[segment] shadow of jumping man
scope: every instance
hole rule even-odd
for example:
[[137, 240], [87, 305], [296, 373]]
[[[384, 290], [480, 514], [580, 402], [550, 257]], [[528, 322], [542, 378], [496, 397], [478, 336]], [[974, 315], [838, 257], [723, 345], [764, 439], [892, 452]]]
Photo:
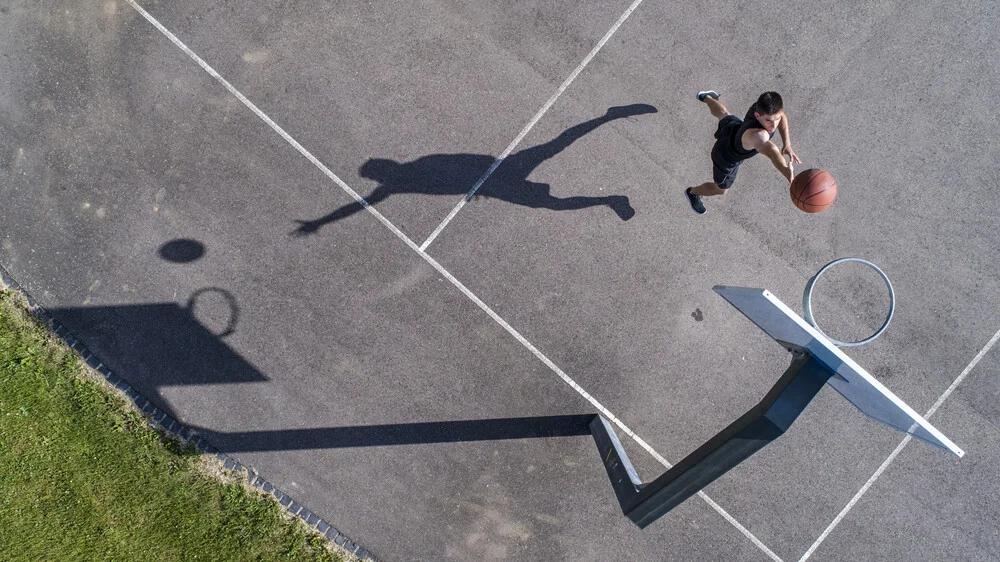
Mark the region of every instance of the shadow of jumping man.
[[[574, 210], [597, 206], [607, 206], [626, 222], [636, 213], [625, 195], [615, 195], [600, 197], [574, 196], [562, 198], [551, 195], [549, 184], [528, 181], [528, 177], [542, 163], [558, 154], [584, 135], [613, 120], [657, 112], [656, 108], [647, 104], [610, 107], [603, 116], [573, 126], [549, 142], [520, 151], [509, 156], [503, 161], [476, 192], [473, 196], [497, 199], [530, 207], [559, 211]], [[368, 205], [375, 205], [392, 195], [410, 193], [445, 195], [466, 195], [496, 161], [496, 157], [480, 154], [432, 154], [404, 164], [381, 158], [367, 160], [358, 171], [361, 176], [380, 183], [365, 199]], [[343, 206], [324, 216], [313, 220], [297, 220], [299, 227], [291, 234], [306, 235], [314, 233], [325, 225], [348, 217], [365, 208], [361, 202], [354, 202]]]

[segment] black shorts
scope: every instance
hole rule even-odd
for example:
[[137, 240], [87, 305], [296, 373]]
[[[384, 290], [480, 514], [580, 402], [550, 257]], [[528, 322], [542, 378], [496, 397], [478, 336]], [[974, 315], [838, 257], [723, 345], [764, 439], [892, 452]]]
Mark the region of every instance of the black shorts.
[[720, 120], [714, 137], [718, 139], [713, 149], [711, 154], [713, 165], [713, 181], [722, 189], [729, 189], [735, 181], [740, 162], [730, 162], [720, 156], [719, 143], [731, 139], [735, 131], [730, 129], [737, 129], [742, 125], [743, 121], [738, 116], [730, 114]]
[[739, 167], [739, 163], [723, 165], [722, 167], [713, 157], [713, 181], [720, 189], [727, 190], [732, 186], [736, 178]]

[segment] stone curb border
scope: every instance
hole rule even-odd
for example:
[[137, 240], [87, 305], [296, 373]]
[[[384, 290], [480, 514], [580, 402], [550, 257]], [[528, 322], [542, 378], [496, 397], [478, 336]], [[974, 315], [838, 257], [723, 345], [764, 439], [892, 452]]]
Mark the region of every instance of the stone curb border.
[[298, 518], [340, 547], [361, 559], [375, 561], [374, 557], [365, 549], [257, 474], [253, 470], [217, 449], [194, 431], [175, 420], [144, 397], [123, 379], [106, 366], [81, 342], [33, 299], [27, 291], [18, 284], [4, 267], [0, 264], [0, 288], [18, 292], [26, 299], [30, 311], [52, 327], [54, 334], [73, 350], [78, 353], [85, 363], [99, 373], [113, 386], [125, 394], [142, 412], [165, 432], [193, 444], [204, 453], [216, 456], [226, 470], [243, 473], [251, 486], [276, 499], [285, 511]]

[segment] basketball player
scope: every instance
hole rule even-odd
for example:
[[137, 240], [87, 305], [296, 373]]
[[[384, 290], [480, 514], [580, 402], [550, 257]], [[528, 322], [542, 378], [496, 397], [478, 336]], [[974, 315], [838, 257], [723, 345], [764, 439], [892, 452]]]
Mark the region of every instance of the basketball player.
[[[726, 107], [721, 103], [717, 92], [709, 90], [697, 93], [697, 99], [708, 105], [710, 111], [719, 121], [715, 136], [717, 140], [711, 152], [714, 181], [686, 189], [685, 193], [693, 210], [700, 215], [707, 212], [701, 197], [725, 194], [732, 185], [736, 177], [740, 163], [760, 152], [768, 157], [776, 168], [791, 182], [794, 175], [793, 163], [802, 163], [791, 147], [787, 117], [784, 113], [782, 99], [776, 92], [765, 92], [747, 112], [744, 119], [729, 113]], [[780, 134], [784, 147], [779, 150], [771, 140], [777, 130]], [[787, 165], [784, 156], [789, 158]]]

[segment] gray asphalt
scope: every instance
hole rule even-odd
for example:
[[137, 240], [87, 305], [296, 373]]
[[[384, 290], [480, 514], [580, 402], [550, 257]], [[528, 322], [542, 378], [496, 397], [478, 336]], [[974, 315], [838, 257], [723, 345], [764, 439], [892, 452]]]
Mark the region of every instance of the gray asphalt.
[[[643, 531], [623, 518], [592, 441], [573, 424], [596, 408], [446, 277], [445, 270], [667, 460], [675, 463], [758, 401], [788, 365], [789, 355], [710, 290], [716, 284], [765, 287], [797, 311], [808, 278], [835, 257], [858, 256], [878, 264], [892, 280], [898, 302], [892, 325], [876, 342], [847, 352], [921, 414], [930, 408], [1000, 329], [996, 186], [1000, 161], [996, 13], [988, 3], [773, 3], [642, 3], [426, 250], [438, 269], [377, 220], [125, 2], [91, 2], [0, 2], [0, 195], [0, 263], [119, 376], [382, 559], [767, 560], [765, 552], [701, 498], [693, 498]], [[428, 237], [628, 8], [628, 3], [531, 2], [484, 7], [475, 2], [231, 4], [182, 0], [141, 5], [418, 246]], [[989, 350], [930, 420], [968, 452], [962, 460], [920, 442], [909, 443], [813, 552], [811, 560], [999, 560], [997, 351]], [[705, 489], [707, 495], [782, 560], [800, 559], [901, 442], [902, 435], [867, 418], [827, 387], [786, 435]], [[731, 194], [707, 201], [708, 215], [692, 214], [682, 188], [709, 180], [713, 119], [693, 93], [716, 88], [731, 111], [740, 115], [766, 89], [783, 93], [801, 168], [826, 168], [838, 181], [839, 197], [830, 210], [811, 216], [794, 209], [782, 179], [762, 157], [745, 163]], [[888, 301], [878, 276], [847, 264], [823, 277], [814, 300], [817, 321], [835, 338], [859, 338], [879, 327]], [[205, 254], [187, 263], [164, 259], [160, 248], [177, 239], [196, 240]], [[624, 435], [624, 445], [646, 481], [665, 467]], [[608, 107], [647, 103], [658, 111], [609, 119]]]

